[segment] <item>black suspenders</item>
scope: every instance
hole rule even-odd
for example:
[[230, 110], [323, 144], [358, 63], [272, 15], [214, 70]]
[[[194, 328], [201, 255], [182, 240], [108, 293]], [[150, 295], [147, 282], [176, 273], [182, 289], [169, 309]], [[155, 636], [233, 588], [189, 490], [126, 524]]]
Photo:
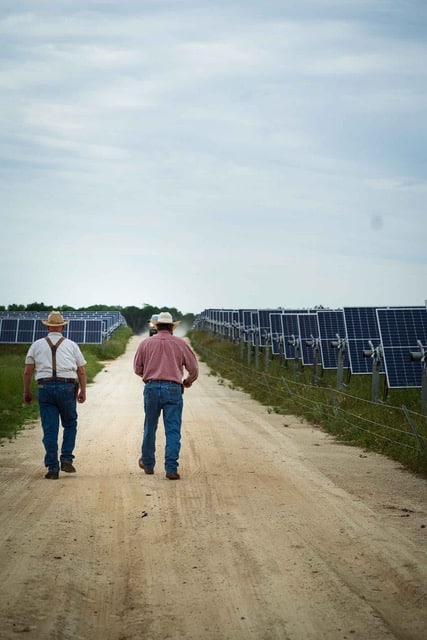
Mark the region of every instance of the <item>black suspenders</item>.
[[49, 338], [50, 337], [45, 337], [45, 338], [49, 345], [52, 353], [52, 378], [55, 379], [57, 378], [56, 361], [56, 352], [60, 344], [66, 339], [63, 335], [57, 342], [55, 345], [53, 344]]

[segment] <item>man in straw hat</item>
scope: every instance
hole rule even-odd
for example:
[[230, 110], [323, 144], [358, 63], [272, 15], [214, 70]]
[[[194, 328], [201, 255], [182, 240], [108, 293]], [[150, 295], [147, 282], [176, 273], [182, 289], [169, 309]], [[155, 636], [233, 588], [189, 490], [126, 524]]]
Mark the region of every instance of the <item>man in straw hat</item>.
[[[86, 362], [78, 345], [62, 335], [64, 327], [69, 322], [64, 320], [60, 312], [53, 310], [43, 323], [48, 329], [48, 335], [34, 342], [27, 352], [23, 377], [24, 381], [24, 402], [30, 404], [33, 400], [31, 385], [33, 373], [38, 386], [38, 399], [45, 451], [44, 463], [47, 468], [46, 479], [58, 479], [60, 470], [73, 474], [76, 470], [73, 464], [77, 427], [76, 401], [83, 403], [86, 399]], [[63, 437], [59, 463], [58, 456], [59, 420], [63, 426]]]
[[[140, 342], [134, 358], [134, 372], [143, 379], [145, 384], [143, 393], [145, 418], [144, 419], [144, 429], [139, 466], [147, 474], [153, 474], [155, 465], [155, 441], [159, 417], [162, 412], [166, 439], [164, 465], [167, 479], [179, 480], [178, 464], [181, 442], [181, 431], [184, 388], [189, 388], [198, 377], [198, 363], [195, 355], [184, 339], [173, 335], [173, 331], [180, 321], [173, 321], [170, 312], [162, 311], [153, 322], [158, 333]], [[185, 369], [188, 375], [183, 379]]]

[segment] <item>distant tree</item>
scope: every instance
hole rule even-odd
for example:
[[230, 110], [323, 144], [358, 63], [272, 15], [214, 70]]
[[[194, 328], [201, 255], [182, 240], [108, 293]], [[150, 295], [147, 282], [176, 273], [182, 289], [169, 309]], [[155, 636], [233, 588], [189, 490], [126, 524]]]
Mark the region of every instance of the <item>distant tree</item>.
[[25, 311], [26, 308], [25, 305], [12, 304], [8, 306], [8, 311], [16, 312], [17, 311]]
[[38, 302], [34, 302], [27, 305], [26, 308], [27, 311], [47, 311], [52, 309], [53, 307], [49, 305], [50, 306], [46, 306], [44, 303]]
[[112, 306], [108, 305], [96, 304], [85, 308], [81, 308], [78, 310], [93, 311], [120, 311], [121, 307], [117, 305]]
[[130, 306], [122, 309], [122, 313], [128, 325], [133, 331], [136, 334], [141, 333], [146, 326], [143, 310], [135, 306]]

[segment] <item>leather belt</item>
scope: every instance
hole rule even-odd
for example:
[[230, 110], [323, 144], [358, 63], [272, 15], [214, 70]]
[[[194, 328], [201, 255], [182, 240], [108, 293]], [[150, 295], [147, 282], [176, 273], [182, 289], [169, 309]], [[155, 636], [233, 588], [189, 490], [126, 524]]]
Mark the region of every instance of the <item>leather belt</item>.
[[49, 378], [45, 378], [37, 379], [37, 383], [40, 383], [50, 381], [55, 381], [71, 383], [77, 383], [77, 379], [73, 378], [51, 377]]
[[159, 379], [150, 379], [146, 381], [145, 380], [145, 384], [153, 382], [163, 382], [167, 383], [178, 384], [178, 385], [181, 383], [176, 382], [176, 381]]

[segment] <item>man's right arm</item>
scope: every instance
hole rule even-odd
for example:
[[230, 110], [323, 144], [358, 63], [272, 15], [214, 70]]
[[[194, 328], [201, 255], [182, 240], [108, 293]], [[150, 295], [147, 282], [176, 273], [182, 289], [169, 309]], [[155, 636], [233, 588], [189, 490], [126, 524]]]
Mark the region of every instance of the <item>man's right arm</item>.
[[141, 350], [139, 347], [136, 352], [134, 357], [134, 361], [133, 365], [135, 374], [142, 378], [144, 369], [142, 356], [141, 354]]
[[77, 372], [79, 387], [77, 392], [77, 396], [76, 398], [79, 403], [85, 402], [86, 398], [86, 389], [87, 379], [85, 366], [77, 366]]
[[27, 404], [31, 404], [33, 400], [33, 395], [31, 389], [31, 383], [35, 367], [35, 364], [26, 364], [24, 369], [23, 378], [24, 389], [23, 396], [24, 402]]

